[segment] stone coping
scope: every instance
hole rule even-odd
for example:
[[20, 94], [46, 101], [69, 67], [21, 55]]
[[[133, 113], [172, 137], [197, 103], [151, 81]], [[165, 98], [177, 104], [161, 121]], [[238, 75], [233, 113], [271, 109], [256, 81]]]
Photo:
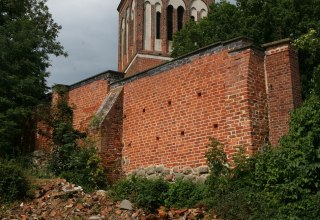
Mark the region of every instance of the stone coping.
[[57, 84], [51, 87], [53, 89], [58, 86], [63, 86], [67, 87], [69, 91], [86, 85], [98, 80], [105, 79], [109, 80], [111, 84], [112, 83], [113, 83], [124, 78], [124, 73], [111, 70], [108, 70], [103, 72], [92, 76], [75, 83], [70, 85]]

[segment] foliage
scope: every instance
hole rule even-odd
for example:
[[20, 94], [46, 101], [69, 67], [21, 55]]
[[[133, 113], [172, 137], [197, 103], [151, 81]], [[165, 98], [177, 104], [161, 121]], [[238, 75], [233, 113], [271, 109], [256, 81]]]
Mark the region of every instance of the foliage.
[[67, 168], [63, 170], [60, 176], [66, 179], [71, 182], [79, 185], [83, 187], [85, 191], [93, 191], [93, 190], [106, 187], [106, 180], [103, 166], [96, 150], [93, 146], [89, 147], [90, 146], [86, 146], [82, 148], [78, 148], [72, 152], [71, 156], [71, 160], [66, 164]]
[[171, 56], [176, 57], [203, 47], [208, 45], [219, 41], [233, 38], [239, 36], [239, 32], [235, 32], [241, 27], [241, 23], [239, 19], [240, 12], [236, 6], [225, 2], [221, 2], [223, 3], [212, 4], [210, 8], [211, 12], [209, 13], [207, 18], [202, 19], [199, 23], [192, 21], [184, 27], [181, 31], [177, 32], [174, 36], [173, 46], [173, 50]]
[[193, 207], [202, 201], [204, 197], [205, 185], [203, 184], [198, 183], [194, 183], [191, 181], [177, 180], [176, 182], [169, 185], [169, 188], [167, 194], [166, 192], [165, 206], [167, 207], [184, 208], [189, 208]]
[[49, 161], [48, 166], [49, 170], [73, 183], [80, 185], [87, 191], [91, 191], [100, 188], [106, 187], [106, 178], [101, 160], [92, 142], [85, 140], [85, 134], [81, 133], [73, 128], [72, 121], [73, 123], [73, 113], [72, 109], [65, 100], [65, 90], [60, 87], [58, 92], [60, 97], [57, 102], [52, 119], [53, 131], [53, 137], [52, 137], [54, 145]]
[[319, 63], [320, 57], [320, 33], [313, 29], [310, 29], [308, 33], [303, 35], [299, 38], [295, 40], [294, 44], [299, 48], [300, 57], [302, 57], [305, 62], [301, 63], [302, 67], [301, 68], [306, 72], [302, 76], [303, 85], [309, 88], [308, 90], [311, 94], [311, 90], [318, 95], [320, 95], [320, 61]]
[[11, 161], [2, 160], [1, 162], [0, 160], [0, 177], [1, 175], [0, 184], [0, 203], [3, 202], [11, 202], [18, 199], [22, 199], [25, 196], [28, 189], [29, 184], [20, 167]]
[[141, 178], [134, 176], [132, 178], [126, 179], [121, 180], [112, 187], [113, 198], [117, 200], [128, 199], [136, 204], [138, 207], [143, 208], [149, 211], [153, 211], [158, 208], [162, 205], [164, 205], [165, 196], [167, 191], [169, 187], [169, 183], [165, 182], [164, 180], [160, 178], [152, 180], [151, 179]]
[[49, 55], [52, 54], [57, 56], [64, 55], [63, 48], [57, 40], [57, 38], [60, 27], [54, 22], [46, 4], [46, 0], [4, 0], [0, 2], [0, 137], [0, 155], [13, 155], [30, 147], [32, 144], [29, 140], [30, 133], [34, 128], [34, 124], [31, 116], [35, 108], [45, 96], [46, 89], [46, 78], [49, 74], [45, 71], [49, 64]]
[[213, 171], [207, 181], [206, 203], [224, 218], [230, 219], [316, 219], [319, 215], [319, 209], [316, 207], [320, 200], [320, 121], [320, 97], [314, 93], [291, 116], [289, 133], [281, 139], [280, 145], [276, 148], [270, 148], [252, 157], [242, 161], [233, 169], [229, 169], [230, 165], [225, 167], [225, 160], [223, 156], [223, 148], [219, 148], [220, 144], [216, 140], [212, 139], [211, 148], [208, 159]]

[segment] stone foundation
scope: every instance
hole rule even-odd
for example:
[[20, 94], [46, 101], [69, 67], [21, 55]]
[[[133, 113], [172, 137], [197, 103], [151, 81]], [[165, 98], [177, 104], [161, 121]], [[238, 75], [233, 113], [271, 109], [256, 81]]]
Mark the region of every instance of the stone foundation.
[[148, 179], [151, 179], [162, 178], [167, 181], [171, 182], [175, 182], [177, 180], [187, 180], [195, 182], [204, 182], [209, 175], [210, 171], [208, 166], [203, 166], [195, 168], [188, 167], [180, 168], [179, 167], [167, 168], [163, 165], [153, 165], [146, 168], [141, 168], [130, 173], [128, 176], [133, 176], [144, 177]]

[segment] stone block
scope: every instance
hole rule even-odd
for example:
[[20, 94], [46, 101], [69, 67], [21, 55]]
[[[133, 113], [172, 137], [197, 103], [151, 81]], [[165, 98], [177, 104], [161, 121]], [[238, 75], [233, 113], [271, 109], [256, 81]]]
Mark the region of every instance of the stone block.
[[146, 175], [146, 173], [144, 169], [141, 169], [137, 171], [137, 176], [140, 176], [141, 177]]
[[150, 175], [156, 173], [156, 167], [154, 166], [150, 166], [146, 168], [146, 174]]
[[209, 172], [209, 167], [207, 166], [200, 166], [202, 167], [198, 167], [198, 172], [200, 175], [204, 174], [208, 174]]
[[183, 168], [183, 169], [182, 173], [186, 175], [188, 175], [192, 173], [193, 171], [191, 167], [187, 167]]
[[158, 166], [156, 168], [156, 172], [158, 173], [162, 173], [164, 170], [165, 169], [163, 165]]

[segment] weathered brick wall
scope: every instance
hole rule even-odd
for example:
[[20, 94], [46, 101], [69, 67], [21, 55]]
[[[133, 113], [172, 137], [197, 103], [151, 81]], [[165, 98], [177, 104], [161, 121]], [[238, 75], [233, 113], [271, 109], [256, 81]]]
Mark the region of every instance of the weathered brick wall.
[[48, 152], [50, 152], [52, 147], [52, 130], [45, 122], [41, 121], [40, 120], [37, 124], [37, 129], [35, 139], [35, 150], [42, 150]]
[[126, 77], [129, 77], [135, 74], [151, 68], [159, 65], [165, 62], [167, 62], [166, 61], [158, 59], [154, 59], [148, 58], [137, 57], [133, 62], [130, 67], [126, 73]]
[[[110, 71], [69, 86], [68, 101], [70, 105], [74, 106], [74, 126], [81, 131], [87, 131], [92, 116], [97, 113], [100, 121], [96, 130], [92, 133], [92, 137], [96, 137], [97, 143], [110, 180], [116, 179], [123, 174], [138, 170], [143, 174], [161, 175], [174, 173], [175, 177], [183, 171], [190, 179], [195, 178], [200, 179], [206, 176], [207, 172], [205, 155], [210, 136], [218, 139], [226, 146], [225, 151], [230, 161], [240, 145], [245, 147], [248, 154], [252, 154], [269, 142], [276, 144], [280, 137], [288, 131], [289, 113], [301, 103], [301, 92], [297, 54], [286, 40], [265, 45], [266, 50], [253, 46], [247, 38], [239, 38], [230, 41], [213, 45], [190, 54], [128, 78], [123, 78], [123, 74]], [[57, 101], [57, 97], [53, 94], [53, 104]], [[43, 139], [44, 145], [48, 141]]]
[[287, 133], [288, 129], [289, 114], [288, 113], [298, 106], [301, 102], [301, 89], [299, 73], [299, 68], [297, 51], [293, 50], [288, 42], [288, 41], [266, 44], [266, 73], [268, 77], [268, 94], [270, 139], [271, 144], [276, 145], [281, 137], [282, 136]]
[[252, 144], [251, 149], [247, 148], [247, 152], [251, 153], [257, 150], [261, 150], [263, 146], [269, 143], [269, 134], [268, 111], [267, 96], [265, 75], [264, 68], [264, 51], [255, 50], [251, 52], [249, 67], [248, 82], [248, 95], [249, 111], [251, 122], [251, 126]]
[[94, 81], [84, 85], [70, 89], [69, 93], [68, 104], [73, 108], [74, 118], [73, 120], [74, 128], [84, 133], [89, 126], [89, 125], [92, 118], [99, 108], [107, 95], [109, 88], [107, 79], [100, 79], [95, 81]]
[[109, 182], [113, 182], [124, 176], [122, 168], [122, 152], [123, 146], [122, 139], [123, 117], [123, 91], [121, 91], [119, 96], [113, 104], [105, 119], [103, 121], [100, 127], [101, 137], [100, 142], [101, 140], [100, 154], [103, 162], [105, 166], [107, 175]]
[[218, 139], [227, 146], [226, 151], [230, 157], [235, 151], [235, 147], [242, 145], [252, 151], [258, 148], [267, 136], [265, 97], [263, 63], [263, 57], [259, 50], [255, 56], [255, 49], [245, 49], [230, 53], [227, 45], [222, 51], [193, 56], [186, 59], [172, 62], [173, 67], [160, 73], [140, 78], [124, 85], [124, 125], [123, 136], [124, 146], [123, 155], [126, 162], [124, 166], [125, 173], [144, 167], [161, 164], [168, 168], [177, 167], [183, 168], [189, 166], [193, 168], [206, 165], [205, 153], [209, 138], [212, 136]]

